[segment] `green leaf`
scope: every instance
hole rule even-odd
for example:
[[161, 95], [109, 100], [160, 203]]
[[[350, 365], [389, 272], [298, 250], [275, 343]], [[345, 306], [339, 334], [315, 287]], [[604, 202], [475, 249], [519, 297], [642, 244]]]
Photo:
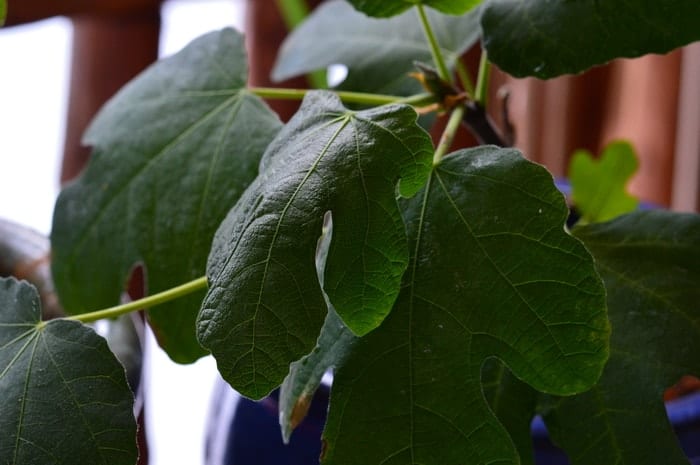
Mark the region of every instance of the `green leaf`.
[[576, 228], [574, 232], [594, 254], [598, 268], [606, 284], [609, 314], [613, 328], [610, 360], [597, 386], [589, 392], [572, 398], [559, 400], [545, 418], [552, 437], [568, 452], [572, 464], [669, 465], [689, 464], [667, 419], [662, 397], [665, 389], [687, 374], [700, 375], [700, 242], [700, 216], [662, 211], [643, 211], [624, 216], [611, 222]]
[[40, 322], [40, 305], [38, 293], [32, 285], [12, 279], [0, 278], [0, 410], [0, 455], [2, 462], [15, 465], [44, 464], [60, 465], [65, 464], [133, 465], [137, 459], [136, 436], [136, 424], [133, 414], [133, 397], [126, 382], [124, 370], [107, 346], [106, 342], [91, 329], [77, 322], [57, 319], [44, 323]]
[[[290, 365], [290, 370], [281, 387], [279, 398], [279, 419], [284, 441], [288, 442], [293, 431], [306, 415], [314, 394], [321, 383], [323, 376], [328, 370], [342, 365], [358, 338], [347, 328], [328, 301], [329, 309], [316, 346], [313, 352]], [[316, 267], [321, 286], [323, 286], [323, 274], [331, 236], [332, 222], [329, 220], [321, 237], [316, 255]]]
[[0, 27], [4, 24], [6, 16], [7, 11], [6, 2], [5, 0], [0, 0]]
[[533, 76], [541, 78], [549, 78], [568, 73], [577, 73], [619, 57], [636, 57], [649, 53], [665, 53], [679, 47], [700, 39], [700, 30], [697, 26], [697, 20], [700, 16], [700, 2], [693, 0], [667, 0], [663, 1], [645, 0], [630, 1], [622, 0], [575, 0], [489, 0], [484, 8], [482, 23], [484, 33], [483, 42], [490, 59], [502, 69], [516, 77]]
[[460, 151], [448, 157], [436, 168], [427, 188], [404, 206], [404, 214], [411, 241], [412, 257], [397, 304], [380, 328], [359, 340], [347, 361], [335, 374], [326, 433], [326, 463], [453, 464], [519, 463], [514, 444], [485, 401], [481, 379], [482, 366], [492, 356], [502, 360], [516, 376], [541, 391], [566, 395], [585, 390], [595, 383], [607, 358], [607, 346], [610, 330], [606, 316], [604, 290], [591, 257], [580, 242], [563, 231], [568, 211], [547, 170], [526, 160], [515, 150], [483, 147]]
[[314, 257], [325, 213], [332, 212], [333, 232], [325, 268], [324, 289], [330, 301], [348, 327], [360, 336], [378, 326], [391, 309], [399, 290], [401, 277], [409, 261], [406, 234], [396, 198], [397, 186], [400, 195], [411, 196], [422, 187], [429, 174], [433, 149], [430, 138], [416, 123], [416, 112], [406, 105], [391, 105], [360, 112], [346, 110], [334, 94], [327, 92], [310, 92], [305, 99], [300, 110], [269, 147], [261, 162], [260, 175], [229, 214], [215, 236], [207, 271], [210, 287], [199, 317], [198, 328], [200, 340], [216, 357], [223, 377], [245, 396], [261, 397], [280, 384], [289, 369], [289, 363], [309, 353], [313, 348], [326, 314], [327, 306], [317, 277]]
[[370, 16], [377, 17], [389, 17], [397, 15], [415, 6], [420, 4], [431, 7], [444, 13], [455, 15], [460, 15], [465, 13], [477, 5], [483, 0], [347, 0], [352, 4], [354, 8]]
[[638, 168], [638, 161], [632, 145], [625, 141], [615, 141], [606, 146], [599, 160], [595, 160], [590, 152], [583, 150], [576, 151], [571, 160], [568, 174], [572, 188], [572, 200], [585, 222], [604, 222], [626, 213], [636, 210], [638, 206], [637, 198], [627, 193], [626, 188], [627, 183]]
[[[408, 75], [414, 68], [414, 61], [431, 62], [432, 56], [417, 15], [411, 11], [390, 19], [374, 19], [357, 12], [344, 0], [326, 1], [316, 9], [302, 25], [293, 31], [283, 44], [273, 72], [273, 78], [280, 80], [322, 69], [334, 64], [342, 64], [348, 67], [348, 74], [339, 87], [348, 90], [400, 95], [410, 95], [421, 91], [421, 87], [417, 80]], [[428, 18], [434, 28], [443, 55], [448, 66], [452, 67], [462, 54], [478, 40], [480, 32], [478, 11], [460, 17], [448, 16], [428, 10]]]
[[[57, 202], [52, 233], [53, 269], [59, 294], [66, 309], [73, 313], [82, 313], [117, 303], [131, 269], [140, 262], [146, 266], [149, 293], [159, 292], [201, 276], [205, 273], [206, 260], [214, 232], [230, 208], [256, 176], [260, 156], [281, 126], [275, 114], [259, 99], [246, 91], [247, 68], [242, 35], [228, 29], [208, 34], [196, 40], [181, 52], [152, 66], [117, 94], [100, 113], [88, 131], [84, 141], [94, 147], [92, 159], [84, 175], [76, 182], [63, 191]], [[195, 320], [203, 296], [202, 292], [150, 311], [149, 318], [160, 343], [173, 360], [189, 363], [205, 353], [196, 341]]]

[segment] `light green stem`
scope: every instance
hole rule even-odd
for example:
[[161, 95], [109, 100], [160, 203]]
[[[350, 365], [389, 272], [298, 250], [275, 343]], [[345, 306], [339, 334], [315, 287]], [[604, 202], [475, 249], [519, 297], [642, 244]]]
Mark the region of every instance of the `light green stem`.
[[83, 323], [89, 323], [104, 319], [117, 317], [135, 311], [152, 307], [178, 298], [205, 288], [207, 287], [207, 277], [201, 277], [184, 284], [153, 295], [124, 304], [88, 313], [68, 317], [65, 319], [79, 321]]
[[475, 92], [473, 82], [469, 73], [466, 67], [462, 61], [458, 60], [456, 63], [456, 68], [457, 74], [462, 85], [465, 91], [470, 98], [473, 98]]
[[456, 133], [461, 124], [465, 109], [464, 105], [458, 105], [451, 114], [445, 129], [443, 132], [439, 143], [434, 154], [433, 161], [433, 166], [439, 165], [443, 157], [447, 153], [451, 146]]
[[440, 78], [445, 81], [452, 83], [453, 81], [445, 62], [439, 46], [422, 4], [417, 4], [416, 7], [420, 21], [423, 27], [424, 32], [429, 44], [435, 65], [436, 65]]
[[[371, 105], [381, 105], [395, 103], [402, 103], [412, 105], [419, 105], [431, 103], [435, 100], [429, 93], [423, 93], [408, 97], [343, 91], [337, 91], [333, 92], [344, 102]], [[306, 94], [311, 90], [307, 89], [286, 89], [278, 88], [250, 87], [248, 91], [262, 98], [296, 100], [303, 99]]]
[[475, 96], [475, 101], [483, 107], [485, 107], [487, 103], [489, 78], [490, 76], [491, 64], [485, 50], [483, 50], [481, 55], [479, 68]]
[[288, 30], [292, 30], [305, 19], [309, 12], [308, 6], [304, 0], [277, 0], [278, 8]]

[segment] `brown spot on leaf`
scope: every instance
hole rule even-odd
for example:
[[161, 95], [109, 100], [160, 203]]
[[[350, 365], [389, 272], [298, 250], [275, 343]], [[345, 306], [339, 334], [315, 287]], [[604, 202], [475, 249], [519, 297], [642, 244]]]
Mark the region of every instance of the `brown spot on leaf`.
[[303, 420], [306, 416], [308, 412], [311, 403], [312, 397], [307, 393], [303, 393], [297, 400], [292, 410], [290, 421], [291, 429], [295, 429]]
[[328, 444], [326, 440], [322, 438], [321, 443], [321, 450], [319, 458], [319, 462], [320, 460], [322, 463], [325, 458], [328, 448]]

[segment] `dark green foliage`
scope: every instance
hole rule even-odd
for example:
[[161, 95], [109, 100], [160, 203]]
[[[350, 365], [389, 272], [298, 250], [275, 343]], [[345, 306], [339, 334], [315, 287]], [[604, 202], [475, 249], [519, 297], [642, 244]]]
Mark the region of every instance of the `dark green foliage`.
[[245, 395], [260, 398], [280, 384], [288, 371], [290, 363], [305, 355], [313, 348], [326, 314], [326, 303], [316, 274], [315, 253], [325, 213], [332, 212], [333, 231], [324, 272], [324, 290], [339, 315], [353, 332], [361, 336], [377, 327], [392, 308], [409, 259], [405, 230], [395, 195], [411, 196], [425, 183], [431, 166], [432, 147], [429, 137], [416, 123], [416, 113], [411, 107], [395, 105], [359, 112], [348, 111], [332, 93], [316, 92], [306, 97], [300, 110], [269, 147], [261, 161], [260, 175], [225, 219], [215, 237], [208, 265], [210, 287], [198, 320], [200, 342], [213, 353], [224, 378]]
[[[95, 150], [84, 176], [64, 191], [57, 202], [52, 239], [55, 279], [66, 309], [74, 315], [117, 303], [133, 266], [144, 264], [149, 295], [207, 275], [210, 289], [148, 312], [161, 344], [176, 361], [189, 362], [211, 350], [223, 377], [245, 396], [260, 398], [282, 383], [280, 422], [288, 438], [327, 369], [335, 370], [323, 463], [331, 464], [439, 465], [532, 464], [529, 422], [539, 408], [557, 442], [569, 452], [574, 465], [681, 465], [686, 463], [665, 420], [661, 392], [684, 374], [698, 374], [700, 217], [662, 212], [634, 213], [611, 222], [576, 228], [573, 237], [563, 226], [569, 210], [545, 169], [524, 159], [517, 151], [489, 146], [458, 151], [436, 162], [431, 137], [416, 124], [417, 112], [407, 105], [391, 104], [361, 111], [350, 110], [331, 92], [309, 92], [297, 114], [284, 128], [270, 109], [247, 86], [247, 66], [242, 35], [227, 29], [198, 39], [180, 53], [156, 64], [124, 88], [101, 112], [84, 138]], [[409, 95], [419, 89], [408, 74], [416, 61], [433, 59], [414, 5], [424, 4], [428, 18], [449, 68], [476, 39], [480, 18], [484, 44], [495, 63], [514, 74], [547, 77], [581, 70], [616, 57], [666, 51], [700, 37], [698, 0], [649, 1], [539, 0], [349, 0], [354, 7], [338, 1], [325, 2], [286, 43], [275, 73], [282, 78], [342, 63], [350, 70], [340, 88]], [[37, 298], [28, 286], [3, 279], [0, 292], [0, 464], [81, 463], [134, 464], [135, 455], [132, 401], [122, 370], [102, 339], [76, 321], [39, 322]], [[627, 145], [613, 145], [598, 167], [577, 156], [572, 174], [576, 199], [588, 222], [604, 220], [635, 208], [622, 189], [632, 166]], [[444, 134], [448, 140], [460, 119], [454, 117]], [[373, 99], [354, 94], [352, 101], [364, 106]], [[296, 98], [301, 92], [289, 90], [276, 95]], [[463, 105], [456, 92], [451, 105]]]
[[370, 16], [379, 17], [390, 17], [401, 13], [411, 8], [415, 5], [423, 5], [431, 7], [444, 13], [456, 15], [465, 13], [475, 6], [479, 4], [482, 0], [348, 0], [356, 9]]
[[0, 405], [0, 463], [13, 465], [28, 464], [72, 465], [77, 464], [114, 465], [133, 465], [136, 460], [136, 424], [133, 414], [133, 398], [126, 381], [124, 370], [108, 347], [106, 341], [91, 329], [75, 321], [55, 320], [41, 324], [39, 296], [34, 286], [12, 279], [0, 278]]
[[700, 2], [693, 0], [604, 0], [490, 0], [485, 3], [482, 20], [483, 42], [491, 60], [504, 70], [515, 76], [535, 76], [541, 78], [549, 78], [568, 73], [577, 73], [619, 57], [636, 57], [649, 53], [665, 53], [694, 41], [700, 40], [700, 29], [697, 22], [700, 17]]
[[[324, 375], [328, 370], [342, 366], [358, 338], [344, 324], [333, 308], [329, 305], [329, 310], [319, 336], [317, 344], [312, 353], [290, 365], [289, 375], [285, 379], [280, 389], [279, 404], [279, 419], [283, 437], [285, 441], [289, 441], [292, 432], [306, 414], [314, 394], [321, 382]], [[316, 266], [320, 284], [323, 286], [323, 276], [331, 235], [332, 224], [328, 218], [316, 254]]]
[[482, 393], [481, 370], [486, 359], [499, 357], [520, 378], [540, 391], [568, 395], [583, 391], [595, 383], [607, 359], [607, 344], [610, 331], [606, 316], [604, 290], [587, 250], [562, 228], [568, 210], [545, 169], [524, 160], [516, 151], [486, 147], [454, 153], [436, 168], [425, 190], [405, 203], [404, 214], [411, 241], [411, 260], [396, 307], [380, 328], [357, 341], [346, 363], [336, 371], [326, 432], [327, 450], [325, 463], [455, 464], [518, 463], [518, 456], [509, 436], [488, 407]]
[[610, 360], [599, 382], [591, 391], [575, 397], [557, 400], [546, 415], [547, 424], [555, 440], [568, 451], [573, 465], [592, 465], [614, 463], [623, 465], [680, 465], [688, 463], [668, 422], [662, 398], [665, 389], [675, 383], [684, 375], [700, 375], [700, 240], [700, 216], [661, 211], [648, 211], [627, 215], [611, 222], [576, 229], [575, 233], [595, 255], [598, 268], [606, 284], [609, 315], [613, 328]]

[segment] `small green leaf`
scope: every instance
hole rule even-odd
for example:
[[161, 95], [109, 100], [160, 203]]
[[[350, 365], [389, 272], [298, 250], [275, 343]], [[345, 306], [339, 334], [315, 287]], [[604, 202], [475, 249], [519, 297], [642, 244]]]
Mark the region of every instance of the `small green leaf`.
[[694, 41], [700, 40], [700, 30], [697, 26], [697, 20], [700, 16], [700, 3], [696, 0], [633, 1], [621, 0], [490, 0], [485, 6], [482, 21], [484, 35], [483, 42], [490, 59], [502, 69], [516, 77], [533, 76], [545, 79], [568, 73], [577, 73], [619, 57], [636, 57], [650, 53], [665, 53]]
[[[333, 0], [322, 3], [302, 25], [293, 31], [283, 44], [273, 72], [273, 78], [280, 80], [322, 69], [334, 64], [342, 64], [348, 67], [348, 74], [339, 87], [346, 90], [381, 93], [396, 95], [410, 95], [421, 91], [420, 84], [407, 73], [415, 70], [414, 61], [431, 62], [432, 56], [416, 12], [410, 11], [390, 19], [378, 19], [370, 18], [356, 11], [343, 0]], [[448, 66], [452, 67], [462, 54], [478, 40], [480, 31], [478, 10], [460, 17], [448, 16], [429, 10], [427, 13]]]
[[89, 328], [75, 321], [54, 320], [44, 323], [40, 322], [40, 306], [38, 293], [32, 285], [12, 279], [0, 278], [0, 399], [0, 462], [16, 465], [44, 464], [61, 465], [85, 464], [114, 465], [133, 465], [137, 459], [136, 436], [136, 424], [133, 414], [133, 397], [125, 379], [124, 369], [109, 350], [105, 340]]
[[4, 24], [6, 16], [7, 10], [6, 4], [6, 0], [0, 0], [0, 27]]
[[[118, 93], [100, 113], [88, 131], [85, 141], [94, 147], [92, 159], [84, 175], [61, 193], [56, 205], [52, 236], [53, 268], [57, 288], [65, 308], [72, 313], [81, 313], [116, 304], [131, 270], [138, 263], [146, 264], [148, 293], [160, 292], [205, 274], [206, 259], [214, 233], [228, 211], [255, 177], [261, 155], [281, 126], [275, 114], [259, 99], [246, 91], [247, 67], [242, 35], [229, 29], [208, 34], [196, 40], [179, 53], [152, 66]], [[149, 320], [162, 346], [174, 360], [189, 363], [205, 353], [196, 341], [195, 320], [203, 296], [202, 292], [149, 311]]]
[[561, 194], [555, 188], [550, 174], [543, 168], [527, 161], [515, 150], [483, 147], [460, 151], [448, 157], [437, 167], [425, 191], [405, 203], [404, 214], [411, 242], [412, 257], [397, 304], [381, 327], [359, 340], [345, 363], [336, 371], [325, 435], [327, 442], [325, 464], [356, 463], [467, 465], [493, 463], [520, 463], [513, 442], [485, 400], [481, 378], [484, 362], [496, 356], [518, 377], [540, 391], [563, 394], [580, 392], [595, 384], [606, 360], [610, 328], [606, 317], [604, 290], [592, 259], [581, 243], [566, 233], [563, 227], [568, 211]]
[[444, 13], [454, 15], [460, 15], [465, 13], [479, 4], [483, 0], [348, 0], [357, 10], [362, 12], [369, 16], [378, 17], [389, 17], [397, 15], [415, 6], [420, 4], [431, 7]]
[[397, 181], [400, 195], [411, 196], [423, 186], [431, 167], [432, 143], [426, 132], [416, 125], [416, 112], [406, 105], [391, 105], [360, 112], [346, 110], [334, 94], [327, 92], [310, 92], [305, 99], [300, 110], [269, 147], [261, 161], [260, 175], [229, 214], [215, 236], [207, 271], [210, 287], [199, 317], [198, 328], [201, 343], [215, 354], [223, 377], [245, 396], [262, 397], [279, 384], [288, 372], [290, 363], [309, 353], [313, 349], [326, 314], [327, 306], [317, 277], [314, 257], [325, 214], [332, 212], [333, 234], [325, 267], [324, 289], [330, 301], [348, 327], [360, 336], [377, 327], [389, 312], [398, 293], [402, 275], [408, 263], [407, 236], [396, 199]]
[[615, 141], [606, 146], [599, 160], [595, 160], [590, 152], [583, 150], [576, 151], [571, 160], [569, 170], [569, 177], [572, 188], [572, 200], [585, 222], [604, 222], [626, 213], [636, 210], [638, 206], [637, 198], [627, 193], [626, 188], [627, 183], [638, 168], [638, 161], [633, 148], [627, 141]]
[[666, 415], [662, 397], [665, 389], [675, 383], [684, 375], [700, 375], [700, 221], [700, 216], [662, 211], [645, 211], [623, 216], [611, 222], [576, 228], [574, 232], [594, 255], [599, 270], [606, 284], [609, 314], [613, 328], [610, 360], [598, 384], [590, 391], [581, 395], [556, 401], [545, 418], [551, 435], [567, 451], [573, 465], [619, 464], [624, 465], [688, 465]]

